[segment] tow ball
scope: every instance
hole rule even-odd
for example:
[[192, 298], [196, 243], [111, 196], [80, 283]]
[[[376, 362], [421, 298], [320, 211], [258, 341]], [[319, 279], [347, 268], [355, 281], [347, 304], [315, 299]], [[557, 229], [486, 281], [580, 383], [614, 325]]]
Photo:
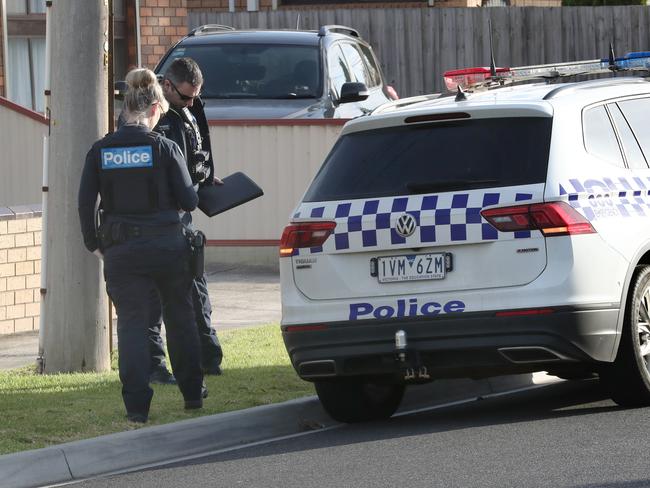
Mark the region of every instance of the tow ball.
[[395, 334], [395, 358], [400, 364], [403, 375], [404, 381], [415, 380], [428, 380], [431, 378], [429, 374], [426, 366], [420, 364], [418, 351], [408, 348], [408, 341], [406, 333], [404, 330], [398, 330]]

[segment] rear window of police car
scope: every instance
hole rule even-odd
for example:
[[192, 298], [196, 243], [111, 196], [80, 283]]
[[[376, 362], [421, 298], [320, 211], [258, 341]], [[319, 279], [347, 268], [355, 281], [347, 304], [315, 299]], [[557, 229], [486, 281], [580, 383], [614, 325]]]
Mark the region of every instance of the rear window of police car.
[[341, 137], [328, 156], [305, 196], [305, 202], [339, 200], [510, 186], [544, 182], [546, 177], [552, 122], [550, 117], [515, 117], [511, 118], [490, 118], [400, 126], [351, 133]]

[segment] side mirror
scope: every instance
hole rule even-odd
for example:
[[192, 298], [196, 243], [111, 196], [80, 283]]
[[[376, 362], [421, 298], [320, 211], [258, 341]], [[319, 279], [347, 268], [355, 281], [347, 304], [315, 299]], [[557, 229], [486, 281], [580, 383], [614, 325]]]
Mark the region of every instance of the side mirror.
[[367, 99], [369, 95], [367, 87], [364, 83], [354, 82], [347, 82], [342, 85], [341, 90], [339, 101], [340, 104], [353, 102], [362, 101]]
[[126, 81], [118, 81], [114, 82], [114, 95], [116, 99], [121, 100], [123, 99], [128, 87], [128, 85]]

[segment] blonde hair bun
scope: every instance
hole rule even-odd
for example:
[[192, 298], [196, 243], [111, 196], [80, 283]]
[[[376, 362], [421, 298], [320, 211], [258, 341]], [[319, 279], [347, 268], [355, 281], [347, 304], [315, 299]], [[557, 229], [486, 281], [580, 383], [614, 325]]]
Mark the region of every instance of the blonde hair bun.
[[128, 118], [138, 120], [146, 118], [148, 112], [154, 104], [159, 104], [164, 113], [168, 110], [169, 104], [165, 98], [161, 87], [154, 72], [146, 68], [137, 68], [130, 71], [126, 77], [126, 81], [128, 88], [124, 98], [124, 103]]
[[139, 88], [147, 88], [157, 82], [156, 76], [151, 70], [144, 68], [137, 68], [132, 70], [128, 73], [126, 77], [126, 81], [130, 88], [138, 89]]

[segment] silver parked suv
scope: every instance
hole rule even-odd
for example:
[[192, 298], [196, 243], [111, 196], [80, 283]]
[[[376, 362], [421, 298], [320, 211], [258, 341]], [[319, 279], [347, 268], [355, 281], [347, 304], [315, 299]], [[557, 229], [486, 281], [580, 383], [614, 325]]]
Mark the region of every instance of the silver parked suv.
[[381, 104], [398, 98], [394, 89], [386, 84], [380, 67], [370, 45], [364, 41], [356, 30], [348, 27], [331, 25], [322, 27], [317, 31], [265, 30], [235, 30], [230, 27], [215, 25], [205, 25], [194, 30], [170, 49], [157, 66], [154, 72], [163, 74], [170, 63], [178, 57], [190, 57], [199, 64], [205, 79], [201, 97], [205, 103], [207, 119], [333, 118], [351, 118], [368, 113]]
[[632, 53], [621, 59], [487, 71], [480, 68], [447, 73], [447, 82], [457, 95], [400, 101], [386, 105], [370, 116], [349, 121], [285, 228], [281, 242], [282, 332], [293, 366], [302, 379], [314, 382], [322, 404], [335, 419], [350, 422], [388, 417], [397, 409], [407, 384], [456, 377], [476, 378], [543, 370], [569, 379], [597, 373], [615, 401], [622, 405], [650, 405], [650, 82], [641, 78], [615, 78], [559, 84], [508, 84], [521, 80], [650, 68], [650, 53]]

